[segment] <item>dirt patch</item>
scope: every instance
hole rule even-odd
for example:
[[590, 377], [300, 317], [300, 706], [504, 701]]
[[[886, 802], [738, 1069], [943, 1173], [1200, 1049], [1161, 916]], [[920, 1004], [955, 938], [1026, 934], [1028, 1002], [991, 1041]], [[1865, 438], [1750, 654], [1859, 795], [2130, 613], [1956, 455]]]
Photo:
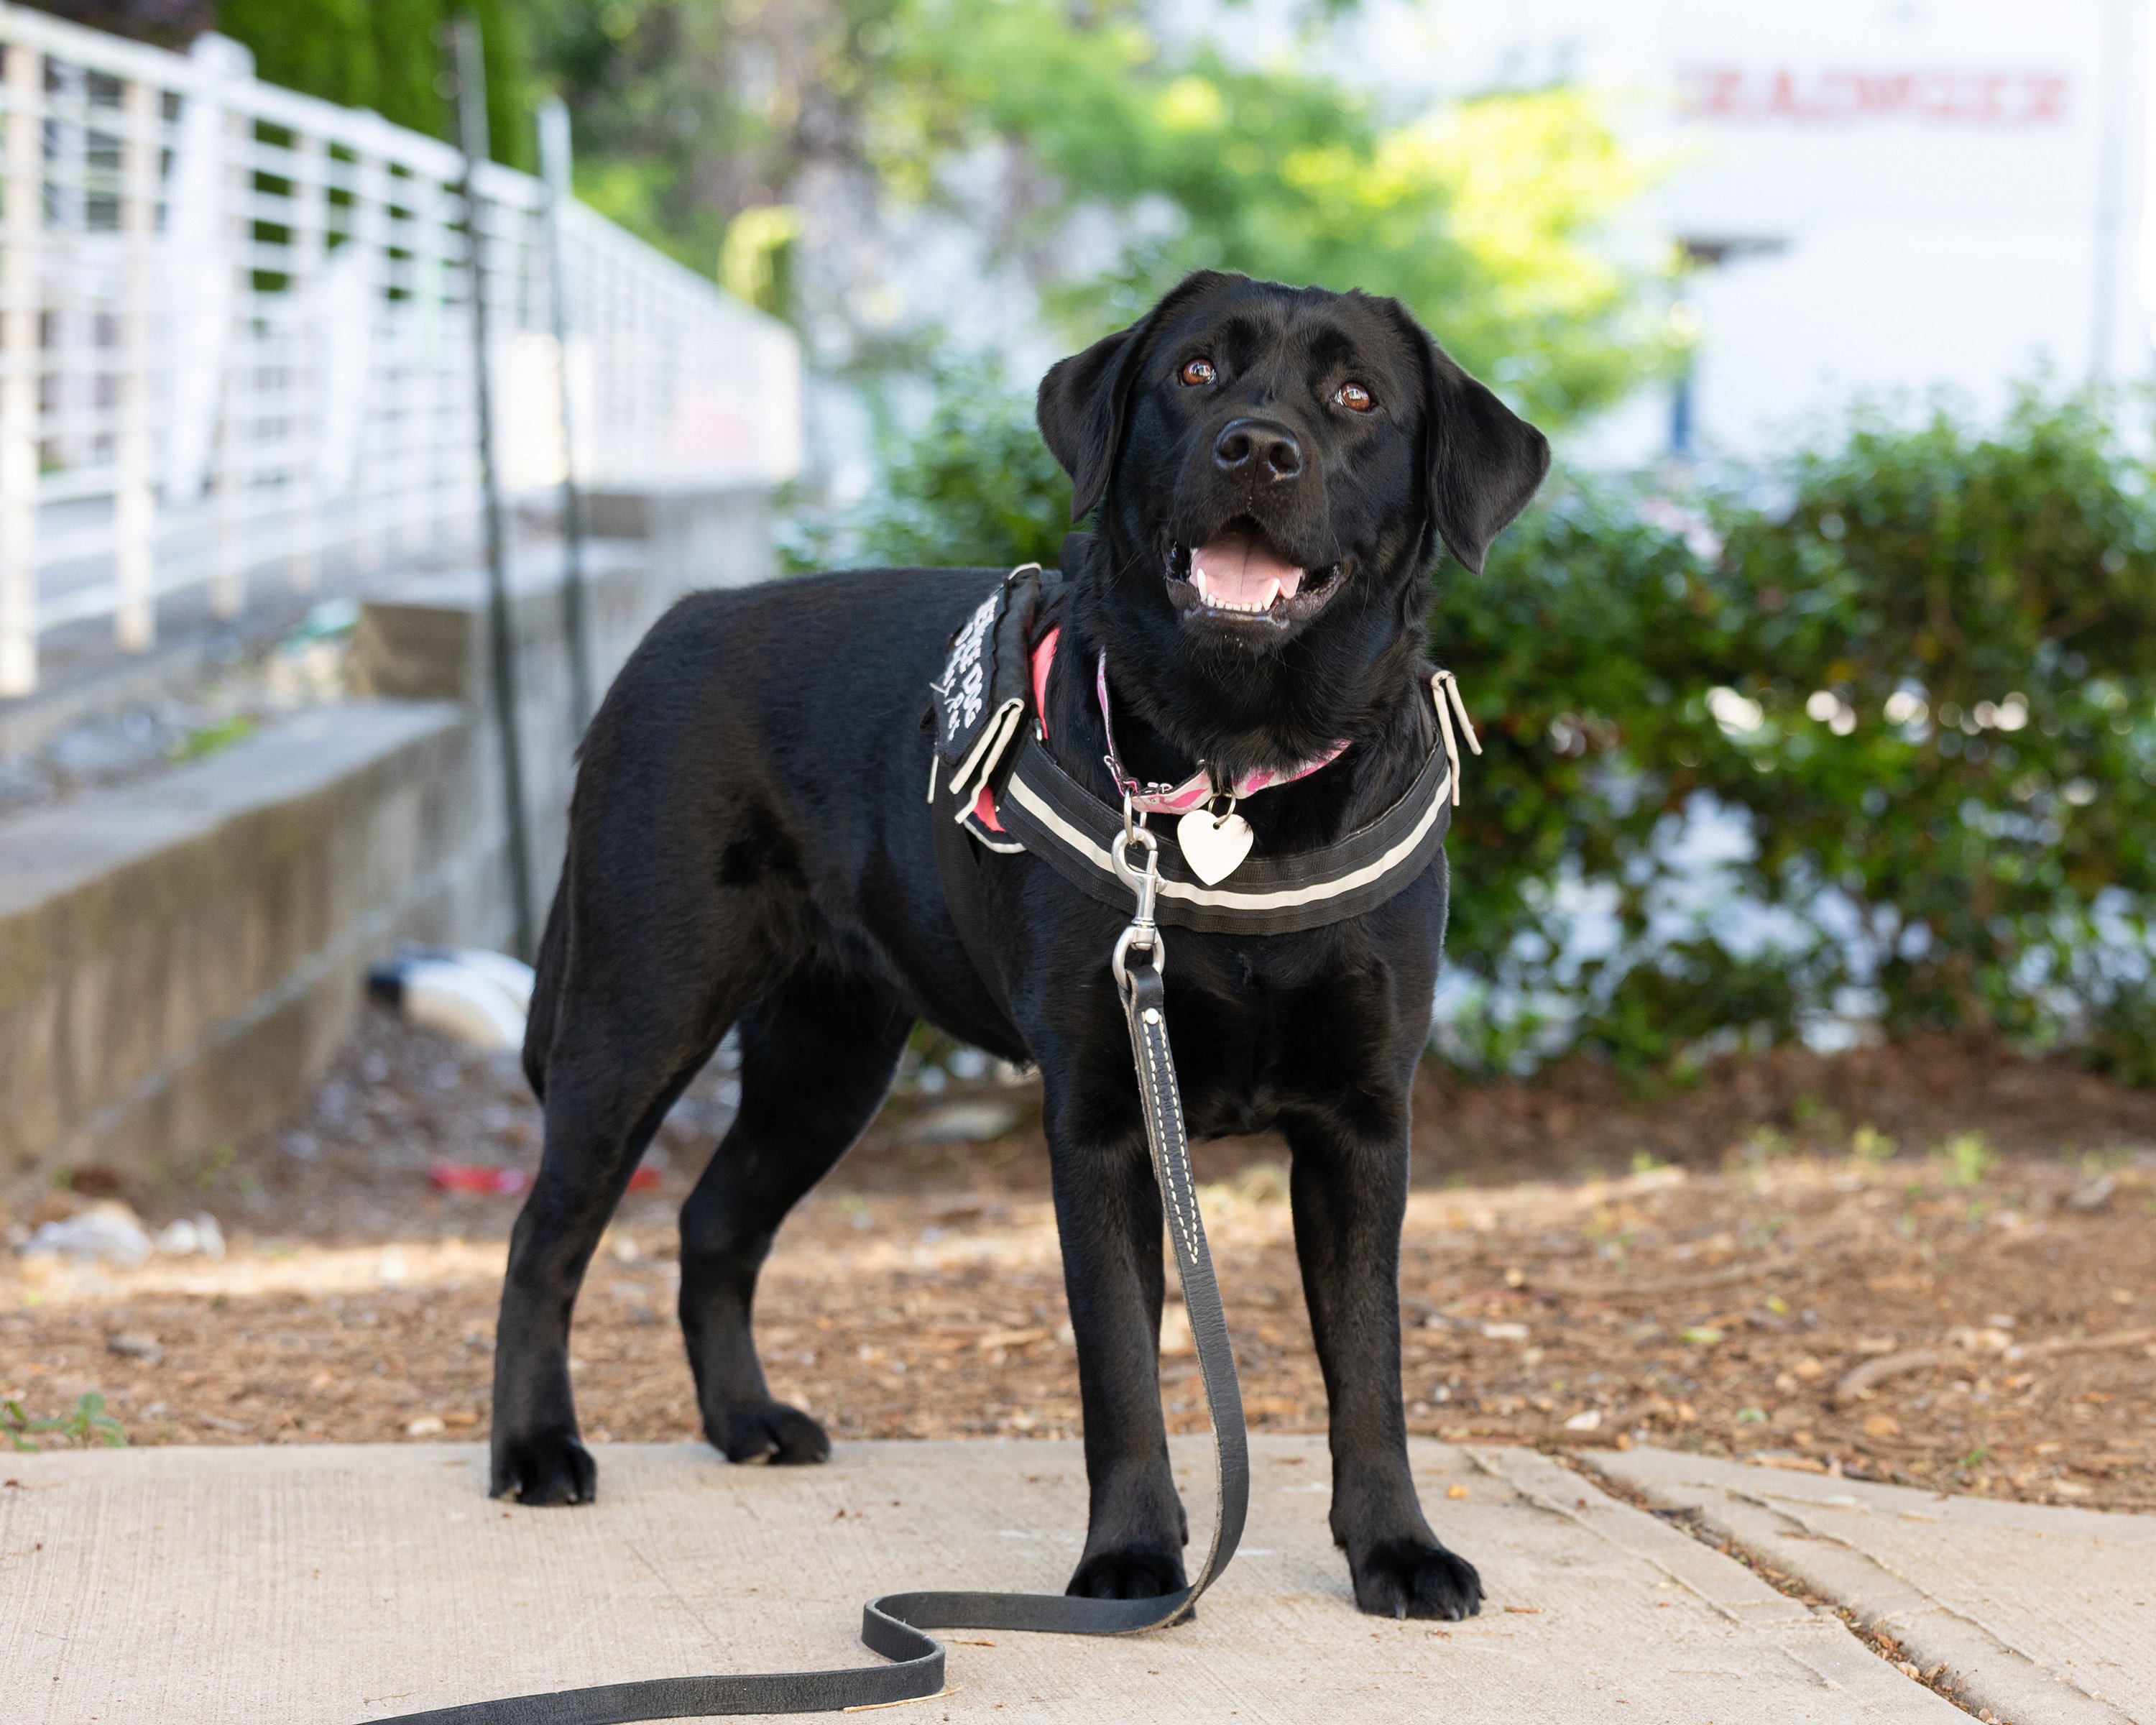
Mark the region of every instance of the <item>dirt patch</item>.
[[[1687, 1096], [1644, 1104], [1577, 1073], [1564, 1087], [1455, 1088], [1425, 1076], [1403, 1265], [1404, 1377], [1412, 1427], [1445, 1436], [1565, 1445], [1649, 1440], [1955, 1490], [2115, 1507], [2156, 1507], [2156, 1166], [2150, 1101], [2072, 1072], [1943, 1045], [1841, 1057], [1779, 1056], [1718, 1072]], [[41, 1418], [98, 1390], [137, 1441], [367, 1440], [484, 1432], [498, 1267], [516, 1201], [435, 1192], [425, 1175], [434, 1158], [535, 1163], [539, 1121], [511, 1060], [470, 1055], [375, 1014], [303, 1120], [152, 1188], [105, 1182], [155, 1222], [208, 1208], [234, 1243], [225, 1261], [162, 1257], [126, 1273], [11, 1258], [0, 1272], [0, 1390]], [[1076, 1375], [1031, 1092], [982, 1083], [928, 1094], [914, 1083], [783, 1232], [759, 1301], [759, 1336], [773, 1384], [846, 1437], [1071, 1434], [1077, 1427]], [[572, 1348], [585, 1430], [620, 1440], [694, 1437], [696, 1416], [675, 1323], [672, 1214], [732, 1109], [732, 1074], [718, 1062], [661, 1132], [657, 1189], [631, 1196], [593, 1269]], [[1325, 1402], [1301, 1299], [1278, 1145], [1256, 1139], [1200, 1147], [1204, 1194], [1254, 1427], [1322, 1430]], [[1163, 1395], [1178, 1430], [1204, 1423], [1196, 1369], [1172, 1310]], [[1014, 1118], [993, 1142], [935, 1142], [962, 1108]], [[1860, 1368], [1885, 1368], [1875, 1384], [1835, 1393]]]
[[1733, 1153], [1794, 1147], [1830, 1155], [1847, 1151], [1860, 1134], [1917, 1152], [1968, 1132], [1981, 1132], [1994, 1151], [2035, 1156], [2156, 1146], [2156, 1093], [2123, 1089], [2062, 1059], [2026, 1060], [1995, 1045], [1933, 1035], [1826, 1055], [1794, 1046], [1717, 1062], [1691, 1086], [1635, 1096], [1609, 1067], [1577, 1059], [1531, 1082], [1469, 1083], [1435, 1062], [1425, 1063], [1417, 1090], [1415, 1127], [1417, 1178], [1429, 1181], [1466, 1175], [1478, 1184], [1523, 1176], [1581, 1175], [1624, 1168], [1641, 1156], [1699, 1168], [1720, 1167]]

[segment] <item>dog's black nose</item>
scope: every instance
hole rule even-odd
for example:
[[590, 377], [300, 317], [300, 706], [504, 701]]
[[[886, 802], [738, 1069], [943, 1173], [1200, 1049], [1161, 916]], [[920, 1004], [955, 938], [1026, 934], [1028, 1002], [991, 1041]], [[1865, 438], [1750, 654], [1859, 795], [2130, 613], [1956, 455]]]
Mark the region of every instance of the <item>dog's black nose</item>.
[[1290, 429], [1276, 422], [1245, 417], [1230, 422], [1219, 434], [1213, 450], [1216, 465], [1224, 471], [1241, 475], [1255, 472], [1275, 482], [1297, 478], [1302, 465], [1299, 443]]

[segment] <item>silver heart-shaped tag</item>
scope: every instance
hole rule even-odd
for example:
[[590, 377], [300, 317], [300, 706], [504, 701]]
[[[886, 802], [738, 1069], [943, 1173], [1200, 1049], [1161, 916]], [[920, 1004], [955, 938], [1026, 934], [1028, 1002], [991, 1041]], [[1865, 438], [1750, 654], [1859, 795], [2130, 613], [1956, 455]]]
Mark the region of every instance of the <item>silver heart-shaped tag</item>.
[[1229, 877], [1249, 855], [1255, 839], [1251, 827], [1239, 814], [1232, 811], [1218, 819], [1203, 806], [1183, 814], [1176, 828], [1178, 845], [1194, 874], [1208, 886], [1216, 885]]

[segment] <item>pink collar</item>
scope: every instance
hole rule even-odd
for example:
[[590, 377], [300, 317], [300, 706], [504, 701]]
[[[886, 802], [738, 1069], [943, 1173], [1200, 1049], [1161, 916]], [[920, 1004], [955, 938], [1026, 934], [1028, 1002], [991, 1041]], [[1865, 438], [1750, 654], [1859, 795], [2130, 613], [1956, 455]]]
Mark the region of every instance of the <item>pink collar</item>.
[[[1096, 691], [1109, 749], [1105, 760], [1116, 783], [1131, 793], [1132, 809], [1148, 814], [1180, 814], [1228, 795], [1231, 804], [1265, 789], [1305, 778], [1333, 761], [1350, 746], [1347, 739], [1336, 742], [1321, 754], [1284, 773], [1265, 769], [1240, 776], [1231, 786], [1217, 786], [1210, 769], [1204, 766], [1179, 785], [1136, 782], [1123, 768], [1114, 742], [1106, 671], [1106, 657], [1103, 651], [1096, 664]], [[1045, 737], [1046, 686], [1060, 632], [1059, 628], [1050, 630], [1035, 647], [1032, 665], [1036, 710]]]

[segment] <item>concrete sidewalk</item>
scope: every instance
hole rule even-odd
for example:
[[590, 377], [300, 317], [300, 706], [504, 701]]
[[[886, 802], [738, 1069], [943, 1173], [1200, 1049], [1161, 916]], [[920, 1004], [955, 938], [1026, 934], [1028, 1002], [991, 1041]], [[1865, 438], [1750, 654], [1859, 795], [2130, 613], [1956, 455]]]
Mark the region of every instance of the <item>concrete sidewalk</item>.
[[[11, 1724], [345, 1725], [429, 1707], [632, 1676], [865, 1663], [855, 1635], [862, 1600], [880, 1590], [942, 1586], [1060, 1589], [1077, 1554], [1086, 1500], [1079, 1445], [1065, 1442], [843, 1444], [824, 1469], [729, 1468], [701, 1446], [601, 1446], [601, 1499], [590, 1509], [521, 1510], [484, 1498], [484, 1455], [474, 1445], [152, 1450], [12, 1457], [0, 1497], [0, 1714]], [[1481, 1618], [1452, 1626], [1368, 1619], [1355, 1612], [1327, 1530], [1327, 1463], [1322, 1438], [1254, 1440], [1254, 1501], [1243, 1553], [1191, 1625], [1113, 1642], [1004, 1634], [955, 1638], [947, 1696], [893, 1712], [919, 1720], [1331, 1722], [1669, 1725], [1845, 1725], [1853, 1720], [1958, 1725], [1966, 1717], [1874, 1656], [1830, 1615], [1807, 1611], [1701, 1543], [1530, 1451], [1414, 1445], [1421, 1489], [1445, 1535], [1480, 1565], [1491, 1598]], [[1204, 1440], [1178, 1440], [1175, 1462], [1202, 1539], [1212, 1464]]]
[[1943, 1663], [1963, 1703], [2024, 1725], [2156, 1725], [2156, 1517], [2025, 1505], [1770, 1470], [1663, 1450], [1595, 1454], [1593, 1464], [1664, 1508], [1696, 1511], [1707, 1527], [1899, 1640], [1909, 1660], [1925, 1671]]

